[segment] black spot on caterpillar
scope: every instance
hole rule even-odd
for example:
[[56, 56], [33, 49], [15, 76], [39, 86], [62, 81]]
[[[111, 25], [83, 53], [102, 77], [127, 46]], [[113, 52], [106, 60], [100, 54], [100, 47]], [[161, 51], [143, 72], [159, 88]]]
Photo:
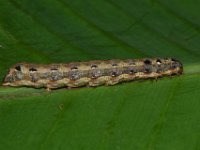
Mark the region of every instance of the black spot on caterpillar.
[[34, 68], [31, 68], [28, 70], [33, 72], [38, 70]]
[[165, 76], [180, 75], [183, 73], [183, 67], [181, 62], [175, 59], [171, 58], [145, 58], [143, 59], [111, 60], [99, 60], [84, 62], [74, 62], [63, 64], [49, 64], [47, 65], [39, 64], [19, 63], [10, 68], [9, 72], [6, 76], [3, 83], [4, 86], [28, 86], [37, 88], [44, 87], [50, 89], [54, 89], [64, 87], [75, 87], [90, 86], [109, 85], [113, 85], [121, 82], [130, 81], [138, 79], [143, 79], [163, 77]]
[[21, 71], [21, 67], [20, 66], [16, 66], [15, 68], [17, 71]]

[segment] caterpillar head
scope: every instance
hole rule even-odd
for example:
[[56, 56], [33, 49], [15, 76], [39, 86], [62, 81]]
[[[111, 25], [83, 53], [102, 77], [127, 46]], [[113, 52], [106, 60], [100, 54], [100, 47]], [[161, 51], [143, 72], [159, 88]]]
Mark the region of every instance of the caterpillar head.
[[171, 58], [171, 68], [172, 70], [176, 70], [177, 74], [178, 75], [179, 75], [183, 74], [183, 67], [182, 63], [178, 60], [173, 58]]

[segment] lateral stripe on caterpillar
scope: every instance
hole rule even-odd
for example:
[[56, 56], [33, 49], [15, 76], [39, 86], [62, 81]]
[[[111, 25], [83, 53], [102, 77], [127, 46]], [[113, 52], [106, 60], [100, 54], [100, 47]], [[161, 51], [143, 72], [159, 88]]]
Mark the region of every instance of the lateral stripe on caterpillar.
[[63, 64], [47, 64], [49, 65], [39, 64], [19, 63], [10, 68], [9, 72], [5, 78], [3, 85], [6, 86], [29, 86], [37, 88], [44, 87], [50, 89], [54, 89], [64, 87], [79, 87], [88, 85], [90, 86], [109, 85], [113, 85], [121, 82], [134, 80], [139, 79], [155, 78], [162, 77], [166, 76], [179, 75], [183, 73], [183, 67], [181, 62], [175, 59], [169, 58], [145, 58], [143, 59], [133, 59], [121, 60], [117, 59], [109, 60], [99, 60], [84, 62], [74, 62]]

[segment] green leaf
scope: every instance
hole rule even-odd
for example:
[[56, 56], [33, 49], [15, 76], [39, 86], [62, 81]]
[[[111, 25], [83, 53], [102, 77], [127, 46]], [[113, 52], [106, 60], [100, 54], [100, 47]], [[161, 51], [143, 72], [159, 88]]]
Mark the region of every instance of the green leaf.
[[61, 89], [48, 92], [44, 89], [0, 87], [0, 149], [11, 150], [43, 149], [78, 150], [121, 150], [140, 150], [144, 149], [177, 150], [199, 149], [200, 145], [200, 78], [200, 29], [199, 2], [194, 0], [123, 0], [41, 0], [30, 1], [26, 0], [1, 0], [0, 5], [0, 78], [2, 81], [8, 70], [12, 65], [18, 62], [45, 63], [57, 63], [75, 61], [86, 61], [96, 59], [117, 59], [152, 57], [173, 57], [182, 61], [184, 65], [184, 75], [177, 77], [160, 79], [156, 81], [140, 81], [125, 83], [107, 87], [103, 86], [95, 88], [82, 88], [69, 90]]

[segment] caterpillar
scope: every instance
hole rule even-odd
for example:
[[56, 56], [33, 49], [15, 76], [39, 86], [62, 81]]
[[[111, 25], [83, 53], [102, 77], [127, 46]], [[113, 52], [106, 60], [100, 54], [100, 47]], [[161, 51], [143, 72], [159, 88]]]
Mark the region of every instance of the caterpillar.
[[121, 82], [130, 81], [140, 79], [148, 79], [152, 78], [156, 79], [160, 77], [177, 75], [181, 75], [183, 72], [183, 67], [182, 63], [178, 60], [171, 58], [145, 58], [141, 59], [130, 59], [122, 60], [118, 59], [108, 60], [97, 60], [85, 62], [72, 62], [64, 64], [38, 64], [22, 63], [18, 63], [11, 67], [3, 82], [3, 86], [28, 86], [36, 88], [40, 88], [55, 89], [65, 87], [73, 88], [74, 87], [90, 86], [93, 87], [101, 85], [114, 85]]

